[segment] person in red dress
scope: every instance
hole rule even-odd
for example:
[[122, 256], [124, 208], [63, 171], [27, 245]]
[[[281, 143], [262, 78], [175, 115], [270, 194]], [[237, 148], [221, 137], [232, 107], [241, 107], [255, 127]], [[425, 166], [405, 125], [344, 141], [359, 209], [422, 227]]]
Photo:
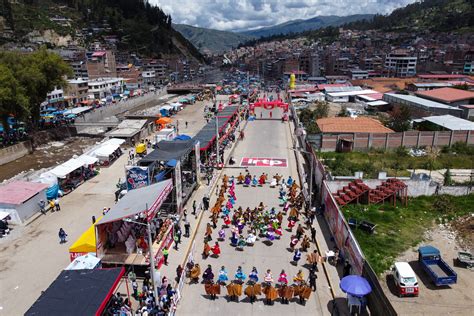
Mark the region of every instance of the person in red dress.
[[216, 256], [219, 256], [221, 252], [220, 247], [218, 243], [219, 242], [215, 242], [215, 244], [211, 249], [212, 253]]

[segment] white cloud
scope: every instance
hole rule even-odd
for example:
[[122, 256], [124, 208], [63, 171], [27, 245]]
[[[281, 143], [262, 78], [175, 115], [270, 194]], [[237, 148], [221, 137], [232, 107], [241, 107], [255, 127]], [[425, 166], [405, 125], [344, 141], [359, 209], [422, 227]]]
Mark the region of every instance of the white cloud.
[[354, 14], [371, 14], [380, 13], [385, 14], [390, 13], [393, 9], [404, 6], [416, 0], [288, 0], [284, 1], [276, 0], [148, 0], [153, 4], [160, 6], [166, 14], [171, 14], [174, 23], [181, 23], [195, 26], [234, 31], [239, 30], [252, 29], [260, 27], [273, 25], [296, 19], [306, 19], [321, 15], [337, 15], [342, 16]]

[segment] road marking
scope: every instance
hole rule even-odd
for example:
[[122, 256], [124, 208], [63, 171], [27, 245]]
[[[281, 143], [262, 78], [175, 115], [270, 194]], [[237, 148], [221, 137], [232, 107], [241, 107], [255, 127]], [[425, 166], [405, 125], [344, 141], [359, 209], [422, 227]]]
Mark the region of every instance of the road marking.
[[259, 157], [243, 157], [240, 163], [241, 168], [242, 167], [284, 167], [284, 168], [288, 167], [287, 159], [285, 158], [281, 158]]

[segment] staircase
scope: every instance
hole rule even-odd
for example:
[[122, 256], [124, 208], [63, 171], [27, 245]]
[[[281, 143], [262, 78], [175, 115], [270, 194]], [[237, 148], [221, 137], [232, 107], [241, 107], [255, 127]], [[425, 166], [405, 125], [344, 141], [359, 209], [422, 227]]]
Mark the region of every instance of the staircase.
[[377, 204], [389, 200], [391, 200], [395, 206], [397, 195], [406, 203], [407, 194], [406, 193], [407, 186], [403, 181], [396, 179], [389, 179], [383, 182], [374, 189], [370, 188], [359, 179], [358, 179], [351, 182], [341, 190], [339, 190], [335, 193], [333, 195], [337, 203], [341, 206], [343, 206], [355, 201], [358, 203], [361, 202], [361, 197], [365, 197], [365, 201], [369, 204]]

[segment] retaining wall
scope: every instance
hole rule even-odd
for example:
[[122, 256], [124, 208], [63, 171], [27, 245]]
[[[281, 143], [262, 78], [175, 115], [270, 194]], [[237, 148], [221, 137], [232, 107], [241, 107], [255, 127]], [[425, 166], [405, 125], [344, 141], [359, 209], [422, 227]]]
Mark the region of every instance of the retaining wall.
[[341, 139], [354, 143], [352, 149], [361, 151], [368, 150], [372, 148], [379, 149], [395, 149], [401, 146], [408, 147], [435, 147], [450, 146], [457, 142], [462, 142], [470, 145], [474, 145], [474, 133], [471, 131], [408, 131], [406, 132], [385, 134], [381, 133], [358, 133], [336, 134], [326, 134], [328, 133], [319, 134], [320, 138], [312, 136], [311, 139], [316, 148], [322, 151], [336, 151], [336, 150]]
[[32, 146], [31, 141], [28, 140], [5, 148], [0, 149], [0, 165], [2, 165], [10, 162], [20, 158], [32, 152]]

